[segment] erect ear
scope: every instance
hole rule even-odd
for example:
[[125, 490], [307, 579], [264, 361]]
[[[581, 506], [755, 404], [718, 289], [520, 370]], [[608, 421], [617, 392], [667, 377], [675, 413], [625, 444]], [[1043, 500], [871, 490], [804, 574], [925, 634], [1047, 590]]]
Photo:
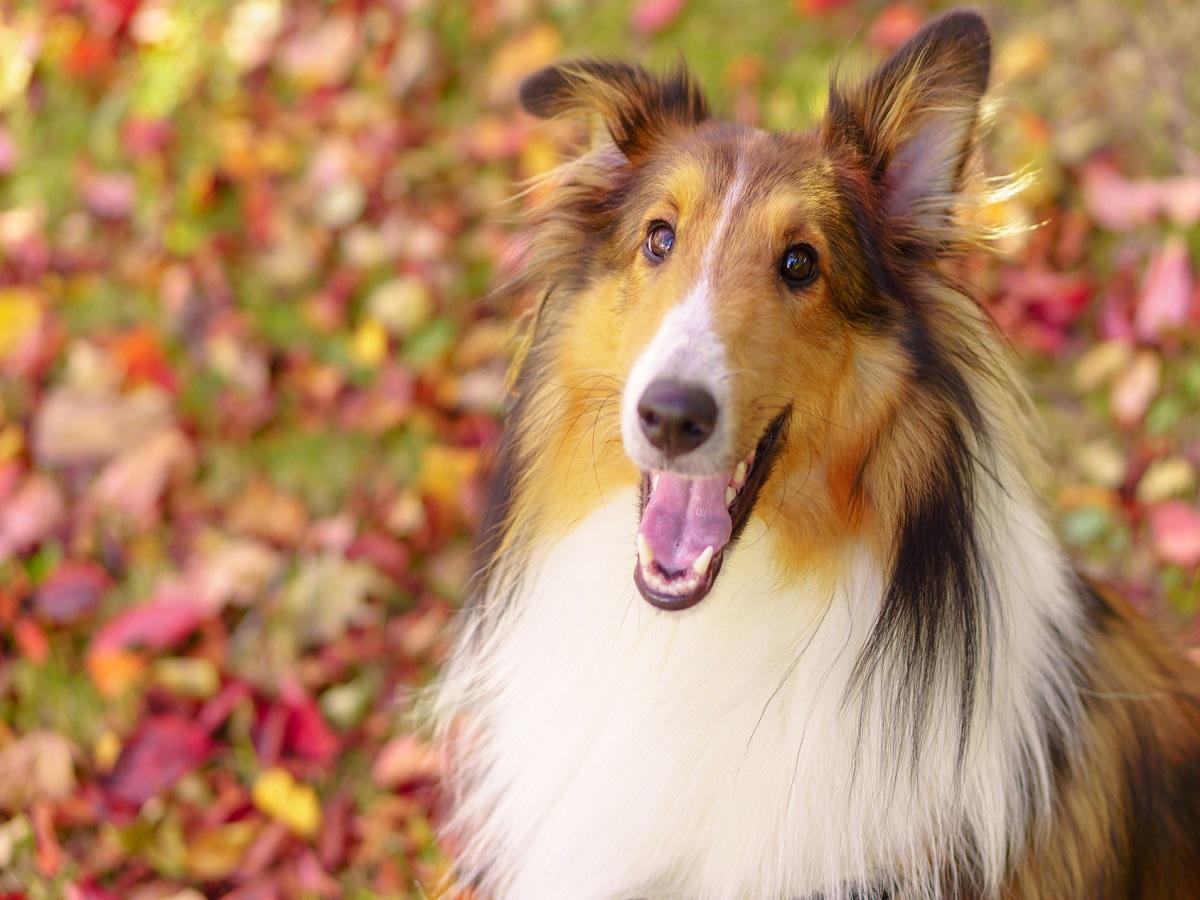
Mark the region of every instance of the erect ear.
[[637, 66], [616, 62], [593, 60], [580, 60], [547, 67], [527, 77], [519, 89], [520, 102], [528, 112], [543, 118], [586, 112], [598, 114], [614, 143], [628, 159], [636, 160], [681, 127], [696, 125], [708, 117], [706, 99], [684, 68], [663, 77], [658, 77]]
[[978, 126], [980, 101], [987, 86], [990, 64], [990, 37], [985, 21], [973, 11], [953, 11], [927, 24], [863, 83], [843, 92], [835, 83], [830, 90], [829, 110], [822, 129], [825, 141], [852, 145], [862, 156], [872, 177], [883, 191], [886, 213], [894, 219], [906, 219], [919, 226], [934, 227], [945, 221], [962, 182], [964, 168], [972, 150]]

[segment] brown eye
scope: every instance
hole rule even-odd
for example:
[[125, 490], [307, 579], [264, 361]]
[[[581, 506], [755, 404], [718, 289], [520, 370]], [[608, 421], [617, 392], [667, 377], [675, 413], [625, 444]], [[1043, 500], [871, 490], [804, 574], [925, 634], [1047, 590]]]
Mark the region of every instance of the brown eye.
[[779, 268], [780, 275], [789, 286], [795, 288], [804, 287], [811, 283], [817, 275], [816, 252], [809, 244], [797, 244], [788, 248], [780, 259]]
[[650, 259], [660, 261], [666, 258], [673, 248], [675, 241], [675, 234], [672, 228], [664, 222], [659, 221], [651, 224], [645, 243], [645, 252]]

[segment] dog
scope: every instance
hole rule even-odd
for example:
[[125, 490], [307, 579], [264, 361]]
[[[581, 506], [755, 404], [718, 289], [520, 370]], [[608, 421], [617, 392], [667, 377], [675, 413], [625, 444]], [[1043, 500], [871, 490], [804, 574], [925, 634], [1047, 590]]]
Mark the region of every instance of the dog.
[[481, 574], [438, 691], [437, 714], [450, 765], [459, 883], [493, 898], [1006, 898], [1200, 898], [1200, 721], [1196, 675], [1146, 620], [1074, 571], [1041, 512], [1027, 400], [993, 324], [959, 281], [983, 99], [990, 74], [990, 33], [980, 16], [960, 10], [933, 20], [860, 84], [833, 80], [823, 121], [809, 133], [770, 133], [713, 119], [704, 96], [684, 69], [659, 76], [617, 61], [570, 61], [532, 74], [519, 89], [522, 106], [539, 118], [590, 114], [603, 126], [590, 149], [561, 167], [534, 218], [532, 245], [518, 279], [538, 297], [528, 317], [481, 544]]

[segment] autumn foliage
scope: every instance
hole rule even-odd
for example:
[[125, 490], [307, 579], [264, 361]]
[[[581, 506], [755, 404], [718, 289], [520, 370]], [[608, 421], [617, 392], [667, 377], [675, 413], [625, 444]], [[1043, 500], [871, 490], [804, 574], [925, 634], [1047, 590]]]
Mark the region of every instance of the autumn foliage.
[[[510, 319], [487, 292], [523, 247], [516, 184], [550, 169], [581, 137], [569, 124], [540, 125], [515, 108], [520, 76], [568, 52], [617, 53], [669, 64], [685, 53], [724, 115], [774, 128], [807, 127], [819, 112], [830, 66], [853, 66], [900, 44], [931, 12], [924, 4], [777, 1], [737, 13], [737, 4], [652, 0], [627, 4], [128, 0], [53, 0], [0, 12], [0, 897], [435, 896], [454, 850], [437, 842], [439, 764], [412, 712], [446, 648], [446, 625], [470, 575], [470, 534], [479, 517], [481, 472], [503, 408]], [[1113, 582], [1192, 641], [1200, 595], [1200, 171], [1197, 81], [1186, 74], [1200, 35], [1200, 13], [1113, 1], [1080, 7], [1017, 6], [995, 13], [1000, 106], [988, 137], [988, 171], [1038, 175], [975, 213], [998, 238], [965, 264], [982, 298], [1030, 372], [1052, 462], [1044, 500], [1084, 570]]]

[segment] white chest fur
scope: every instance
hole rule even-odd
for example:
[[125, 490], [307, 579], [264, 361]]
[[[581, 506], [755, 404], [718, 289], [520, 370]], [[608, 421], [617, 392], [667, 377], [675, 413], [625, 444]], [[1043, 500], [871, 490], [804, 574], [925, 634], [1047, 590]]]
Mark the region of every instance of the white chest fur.
[[880, 602], [883, 574], [863, 553], [845, 561], [845, 577], [834, 592], [778, 578], [765, 525], [754, 519], [727, 560], [712, 595], [686, 613], [662, 613], [643, 602], [633, 585], [635, 498], [628, 493], [613, 497], [532, 565], [502, 626], [454, 660], [449, 694], [456, 709], [482, 726], [459, 810], [475, 837], [464, 855], [465, 867], [490, 867], [484, 881], [506, 898], [551, 898], [836, 896], [853, 888], [921, 875], [950, 861], [968, 833], [989, 876], [998, 877], [1006, 849], [1044, 798], [1045, 765], [1036, 748], [1047, 696], [1058, 695], [1069, 674], [1047, 672], [1048, 621], [1066, 618], [1058, 557], [1033, 548], [1050, 545], [1035, 515], [990, 535], [1006, 551], [997, 565], [997, 589], [1005, 596], [1025, 595], [995, 631], [998, 664], [963, 767], [956, 768], [954, 724], [937, 713], [916, 775], [896, 767], [901, 736], [886, 734], [880, 714], [887, 692], [848, 699], [847, 684]]

